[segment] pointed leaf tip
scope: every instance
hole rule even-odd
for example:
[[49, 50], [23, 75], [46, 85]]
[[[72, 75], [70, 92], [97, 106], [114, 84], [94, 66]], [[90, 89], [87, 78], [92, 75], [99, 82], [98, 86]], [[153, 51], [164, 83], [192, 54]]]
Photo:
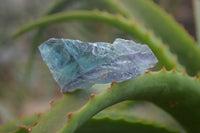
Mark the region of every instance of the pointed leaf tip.
[[176, 68], [174, 66], [172, 69], [172, 72], [175, 72], [176, 70]]
[[50, 102], [49, 100], [49, 105], [50, 103], [51, 107], [54, 102], [52, 99]]
[[68, 121], [69, 123], [69, 121], [71, 117], [73, 113], [74, 115], [74, 112], [70, 112], [68, 115], [67, 123]]
[[116, 84], [117, 83], [113, 81], [111, 84], [111, 89], [115, 83]]
[[164, 65], [161, 70], [164, 71], [166, 71], [166, 67]]
[[184, 70], [183, 69], [182, 74], [186, 74], [186, 70]]
[[38, 120], [42, 114], [43, 113], [37, 113], [37, 114]]
[[90, 99], [91, 99], [95, 96], [97, 95], [95, 94], [91, 94]]
[[146, 70], [144, 74], [150, 73], [151, 71], [150, 70]]

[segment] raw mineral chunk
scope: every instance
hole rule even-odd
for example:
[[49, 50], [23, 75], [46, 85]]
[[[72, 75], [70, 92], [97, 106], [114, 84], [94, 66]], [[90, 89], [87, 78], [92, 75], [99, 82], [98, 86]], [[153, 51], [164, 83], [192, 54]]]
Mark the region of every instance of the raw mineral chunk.
[[40, 51], [43, 59], [49, 68], [54, 78], [57, 82], [61, 88], [61, 91], [64, 92], [71, 91], [77, 89], [86, 89], [90, 87], [95, 84], [103, 84], [108, 83], [113, 81], [118, 82], [133, 79], [144, 73], [148, 68], [152, 68], [156, 65], [158, 61], [151, 50], [147, 45], [142, 45], [130, 40], [126, 40], [117, 38], [113, 43], [99, 42], [93, 42], [95, 43], [87, 42], [83, 42], [78, 40], [64, 39], [58, 39], [52, 38], [39, 46]]

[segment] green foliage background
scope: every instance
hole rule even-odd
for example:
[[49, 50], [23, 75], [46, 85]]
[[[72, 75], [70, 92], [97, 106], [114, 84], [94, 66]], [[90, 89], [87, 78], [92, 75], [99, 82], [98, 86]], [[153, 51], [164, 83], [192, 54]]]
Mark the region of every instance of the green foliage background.
[[[147, 72], [141, 76], [135, 79], [118, 83], [113, 83], [110, 85], [96, 85], [87, 90], [81, 90], [70, 93], [63, 94], [61, 99], [51, 103], [51, 108], [44, 113], [22, 118], [16, 121], [9, 122], [0, 127], [0, 132], [5, 133], [24, 133], [28, 132], [39, 133], [71, 133], [75, 132], [80, 133], [97, 132], [112, 132], [161, 133], [200, 133], [200, 88], [199, 73], [200, 67], [200, 50], [194, 39], [185, 31], [183, 27], [179, 24], [167, 13], [151, 0], [62, 0], [57, 0], [43, 15], [41, 18], [22, 27], [12, 35], [16, 38], [32, 30], [36, 30], [29, 35], [32, 40], [31, 50], [26, 71], [26, 76], [28, 80], [33, 73], [32, 68], [34, 65], [34, 58], [36, 54], [38, 45], [45, 40], [51, 37], [55, 37], [53, 32], [55, 29], [59, 31], [55, 36], [60, 37], [78, 39], [85, 41], [92, 41], [113, 40], [117, 37], [137, 40], [135, 41], [149, 45], [159, 61], [158, 65], [151, 72]], [[32, 93], [25, 88], [22, 96], [26, 97], [27, 93]], [[197, 23], [198, 27], [199, 11], [195, 10]], [[67, 34], [63, 36], [62, 32]], [[194, 8], [198, 9], [198, 5]]]

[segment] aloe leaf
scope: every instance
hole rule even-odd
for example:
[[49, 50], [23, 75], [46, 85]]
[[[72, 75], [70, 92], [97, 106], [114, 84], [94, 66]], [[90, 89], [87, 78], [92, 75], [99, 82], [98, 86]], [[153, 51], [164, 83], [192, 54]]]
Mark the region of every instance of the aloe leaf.
[[96, 85], [91, 88], [87, 90], [81, 90], [70, 93], [65, 93], [60, 101], [56, 101], [51, 104], [51, 108], [48, 112], [41, 115], [38, 124], [34, 127], [32, 128], [32, 132], [40, 133], [44, 132], [45, 133], [54, 133], [56, 132], [64, 125], [68, 118], [68, 112], [72, 112], [77, 110], [85, 104], [87, 103], [90, 98], [91, 93], [98, 94], [105, 90], [109, 85], [105, 84], [101, 85]]
[[123, 132], [130, 133], [134, 132], [139, 133], [179, 133], [179, 131], [170, 129], [164, 125], [160, 125], [151, 121], [146, 121], [135, 116], [131, 114], [131, 113], [127, 111], [123, 112], [117, 112], [116, 110], [114, 111], [103, 111], [99, 113], [87, 122], [75, 132], [78, 133], [87, 133], [91, 132], [102, 133], [110, 133], [112, 132], [119, 133]]
[[200, 81], [184, 74], [178, 73], [173, 71], [169, 72], [162, 70], [161, 72], [157, 72], [153, 73], [152, 72], [146, 73], [139, 77], [133, 80], [124, 81], [120, 83], [112, 84], [112, 87], [106, 90], [104, 89], [108, 86], [101, 86], [93, 88], [87, 90], [83, 90], [77, 91], [73, 93], [66, 93], [61, 100], [53, 103], [51, 109], [46, 113], [41, 115], [38, 124], [32, 128], [32, 133], [47, 133], [54, 133], [59, 131], [65, 133], [70, 133], [74, 132], [88, 120], [92, 117], [97, 113], [107, 107], [119, 102], [126, 100], [141, 100], [150, 101], [157, 105], [166, 111], [174, 117], [184, 128], [189, 133], [199, 133], [200, 131], [199, 122], [200, 124], [200, 108], [199, 104], [200, 100]]
[[16, 32], [14, 36], [16, 37], [32, 29], [40, 27], [54, 23], [58, 22], [74, 20], [86, 20], [99, 21], [107, 23], [117, 27], [127, 32], [133, 36], [141, 42], [147, 44], [152, 50], [157, 57], [159, 61], [158, 66], [160, 69], [163, 65], [164, 66], [168, 69], [173, 69], [171, 68], [176, 67], [179, 71], [183, 69], [181, 66], [179, 66], [175, 58], [163, 44], [162, 46], [162, 41], [157, 39], [151, 31], [146, 31], [143, 27], [132, 20], [130, 21], [120, 16], [115, 16], [111, 14], [99, 12], [85, 11], [74, 11], [76, 12], [64, 13], [60, 13], [50, 16], [44, 18], [30, 24], [23, 27], [18, 31]]
[[[76, 133], [85, 133], [92, 132], [94, 131], [98, 133], [103, 132], [108, 133], [112, 132], [121, 133], [122, 131], [126, 131], [126, 133], [132, 132], [147, 133], [145, 132], [152, 133], [183, 133], [185, 132], [178, 129], [171, 128], [167, 126], [160, 123], [155, 123], [154, 121], [150, 121], [145, 119], [141, 119], [140, 117], [136, 116], [129, 111], [127, 110], [123, 111], [119, 110], [117, 111], [115, 107], [115, 110], [105, 110], [101, 112], [96, 115], [82, 126], [82, 127], [77, 130]], [[29, 116], [31, 117], [26, 117], [26, 124], [20, 125], [22, 126], [17, 126], [12, 129], [12, 124], [9, 128], [13, 130], [11, 131], [1, 130], [0, 132], [7, 133], [29, 133], [35, 122], [37, 125], [35, 116]], [[8, 125], [5, 125], [7, 128], [8, 129]], [[18, 121], [14, 122], [18, 124]]]
[[[120, 13], [125, 14], [130, 18], [133, 16], [136, 21], [140, 23], [143, 23], [147, 29], [151, 29], [155, 32], [156, 36], [161, 37], [164, 43], [165, 44], [169, 45], [170, 49], [173, 53], [177, 55], [179, 62], [186, 67], [188, 73], [192, 75], [195, 75], [200, 69], [200, 49], [198, 49], [197, 45], [192, 37], [187, 33], [183, 27], [182, 27], [176, 22], [174, 20], [171, 16], [166, 13], [159, 7], [150, 0], [121, 0], [115, 1], [117, 0], [110, 0], [115, 4], [111, 4], [111, 6], [115, 6], [117, 10], [119, 10]], [[132, 16], [131, 16], [127, 13], [129, 12]]]
[[10, 121], [8, 122], [4, 125], [0, 127], [0, 133], [11, 133], [16, 131], [21, 127], [25, 127], [34, 125], [34, 124], [38, 119], [38, 114], [37, 114], [27, 117], [23, 117], [20, 119], [16, 121]]
[[200, 90], [200, 84], [199, 80], [195, 80], [194, 78], [189, 77], [186, 75], [178, 74], [175, 72], [166, 72], [165, 70], [158, 73], [151, 73], [145, 74], [133, 80], [122, 82], [118, 84], [114, 84], [111, 89], [109, 89], [103, 93], [95, 96], [85, 105], [80, 110], [69, 115], [68, 120], [65, 127], [61, 131], [61, 133], [67, 132], [69, 133], [73, 132], [89, 119], [95, 114], [105, 108], [118, 102], [130, 99], [137, 100], [145, 100], [150, 101], [162, 108], [169, 113], [190, 133], [198, 133], [200, 130], [199, 124], [200, 122], [200, 115], [199, 113], [200, 109], [199, 105], [200, 99], [199, 100]]
[[156, 127], [152, 124], [145, 124], [140, 121], [136, 122], [132, 122], [124, 120], [123, 118], [119, 119], [111, 119], [108, 117], [104, 117], [106, 118], [97, 119], [93, 118], [90, 120], [82, 127], [77, 131], [74, 133], [88, 133], [92, 132], [99, 133], [123, 133], [121, 132], [130, 133], [134, 133], [132, 132], [139, 133], [177, 133], [179, 132], [173, 131], [168, 131], [170, 130], [163, 128], [165, 127]]
[[[121, 102], [110, 107], [105, 109], [93, 117], [103, 116], [107, 115], [112, 118], [115, 116], [120, 117], [120, 115], [128, 119], [133, 117], [133, 119], [131, 120], [138, 121], [143, 121], [147, 123], [151, 123], [156, 126], [156, 125], [160, 127], [161, 126], [166, 128], [171, 131], [178, 131], [182, 133], [185, 133], [185, 131], [181, 125], [169, 114], [154, 104], [146, 101], [134, 101], [130, 100], [122, 102]], [[112, 117], [112, 113], [114, 116]]]

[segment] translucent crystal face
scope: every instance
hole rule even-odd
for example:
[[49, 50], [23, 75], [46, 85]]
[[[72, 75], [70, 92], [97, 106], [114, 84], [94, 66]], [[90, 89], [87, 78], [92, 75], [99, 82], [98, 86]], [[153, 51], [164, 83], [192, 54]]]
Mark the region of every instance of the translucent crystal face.
[[47, 45], [42, 45], [38, 48], [45, 50], [45, 54], [47, 54], [43, 56], [43, 53], [42, 55], [43, 59], [48, 65], [50, 69], [61, 69], [70, 62], [71, 56], [63, 44], [63, 41], [61, 40], [51, 39], [51, 41], [47, 41], [46, 44]]
[[101, 84], [108, 83], [113, 81], [118, 82], [135, 78], [145, 72], [149, 68], [154, 67], [158, 61], [149, 47], [145, 45], [138, 44], [130, 40], [126, 40], [117, 38], [112, 44], [103, 42], [97, 42], [93, 43], [87, 42], [83, 42], [78, 40], [64, 39], [58, 39], [52, 38], [40, 45], [39, 48], [43, 59], [49, 68], [54, 78], [60, 86], [62, 92], [71, 91], [75, 89], [86, 89], [90, 87], [95, 84]]

